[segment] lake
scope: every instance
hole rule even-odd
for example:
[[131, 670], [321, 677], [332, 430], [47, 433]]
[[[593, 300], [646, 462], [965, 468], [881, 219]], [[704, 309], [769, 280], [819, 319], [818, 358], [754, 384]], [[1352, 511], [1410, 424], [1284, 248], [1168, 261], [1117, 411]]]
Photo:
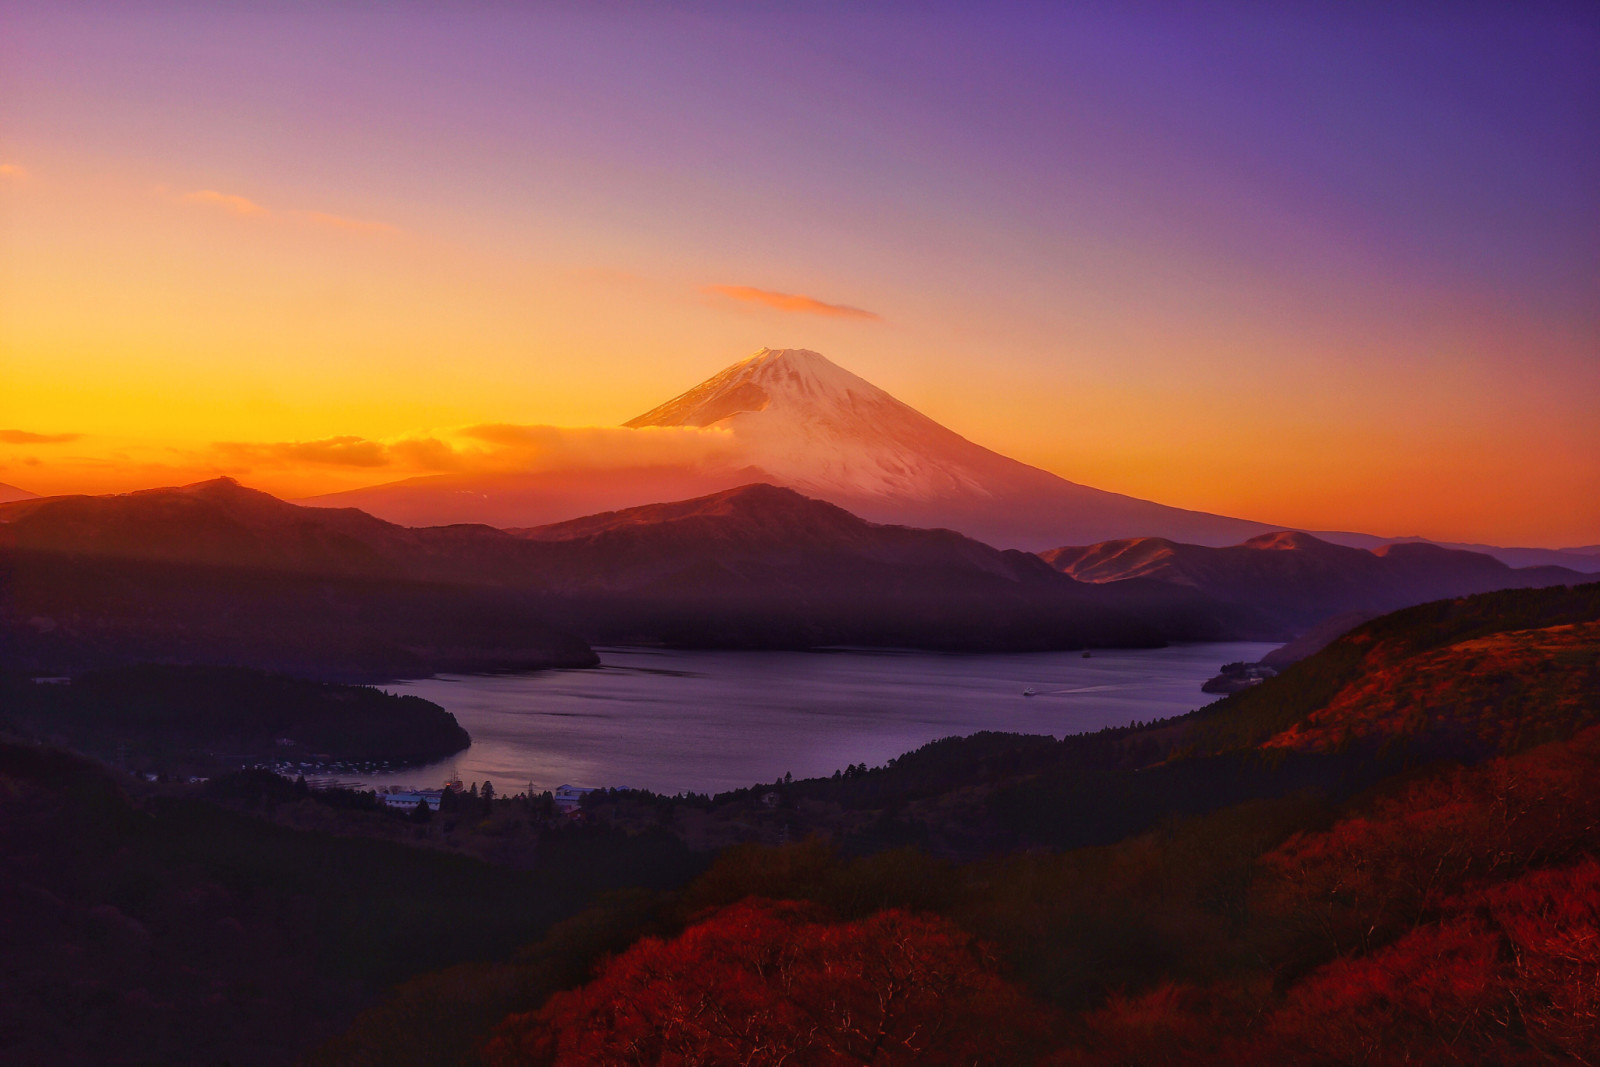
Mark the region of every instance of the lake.
[[454, 773], [468, 783], [492, 780], [501, 793], [551, 789], [561, 784], [638, 787], [662, 793], [713, 792], [773, 781], [790, 772], [797, 778], [825, 776], [856, 762], [876, 766], [935, 739], [990, 730], [1062, 735], [1180, 715], [1215, 699], [1198, 688], [1224, 661], [1256, 661], [1275, 644], [1214, 642], [1149, 650], [969, 655], [883, 650], [799, 652], [689, 651], [631, 648], [600, 648], [600, 668], [489, 675], [447, 675], [386, 685], [388, 691], [425, 697], [451, 711], [474, 739], [470, 748], [438, 764], [382, 775], [340, 778], [367, 787], [394, 785], [437, 786]]

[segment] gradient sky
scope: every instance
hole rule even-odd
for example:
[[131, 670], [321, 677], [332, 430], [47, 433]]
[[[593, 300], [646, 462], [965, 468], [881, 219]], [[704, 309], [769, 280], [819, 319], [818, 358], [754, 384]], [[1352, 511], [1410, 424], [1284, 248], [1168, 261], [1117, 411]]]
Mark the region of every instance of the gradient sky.
[[121, 490], [227, 472], [289, 496], [384, 481], [434, 469], [430, 447], [481, 423], [615, 426], [764, 345], [815, 348], [977, 442], [1085, 483], [1178, 505], [1310, 528], [1549, 546], [1600, 543], [1600, 7], [1572, 5], [826, 4], [19, 4], [0, 1], [0, 480], [40, 492]]

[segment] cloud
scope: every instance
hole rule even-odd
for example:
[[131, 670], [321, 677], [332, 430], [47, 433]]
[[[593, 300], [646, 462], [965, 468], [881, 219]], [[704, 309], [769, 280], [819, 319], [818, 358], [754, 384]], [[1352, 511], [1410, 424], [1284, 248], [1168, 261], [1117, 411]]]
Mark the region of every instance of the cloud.
[[0, 443], [36, 445], [70, 443], [80, 439], [85, 435], [77, 433], [42, 434], [12, 429], [0, 429]]
[[272, 466], [313, 465], [348, 467], [381, 467], [391, 465], [390, 449], [385, 444], [352, 435], [342, 435], [313, 441], [265, 443], [220, 442], [213, 446], [218, 453], [235, 463]]
[[640, 468], [695, 466], [731, 459], [736, 448], [732, 433], [724, 429], [689, 427], [560, 427], [544, 425], [484, 424], [461, 429], [457, 435], [490, 447], [463, 458], [466, 463], [482, 469], [534, 471], [555, 469]]
[[17, 164], [5, 163], [0, 163], [0, 178], [7, 178], [20, 180], [26, 178], [28, 173], [26, 169]]
[[217, 207], [237, 215], [246, 216], [262, 216], [270, 214], [268, 209], [245, 197], [208, 189], [182, 194], [181, 199], [187, 202]]
[[388, 223], [350, 218], [323, 212], [311, 211], [296, 211], [296, 215], [315, 224], [347, 231], [371, 235], [378, 235], [398, 233], [400, 229]]
[[743, 302], [759, 304], [786, 312], [878, 321], [882, 318], [876, 313], [852, 306], [824, 302], [809, 296], [785, 293], [744, 286], [706, 286], [703, 291]]
[[351, 434], [308, 441], [276, 442], [215, 442], [208, 451], [187, 457], [191, 466], [209, 466], [245, 479], [263, 473], [383, 471], [386, 479], [449, 471], [479, 474], [530, 473], [557, 470], [593, 470], [678, 468], [724, 464], [735, 457], [734, 436], [726, 430], [689, 427], [563, 427], [510, 424], [482, 424], [435, 435], [418, 434], [384, 442]]

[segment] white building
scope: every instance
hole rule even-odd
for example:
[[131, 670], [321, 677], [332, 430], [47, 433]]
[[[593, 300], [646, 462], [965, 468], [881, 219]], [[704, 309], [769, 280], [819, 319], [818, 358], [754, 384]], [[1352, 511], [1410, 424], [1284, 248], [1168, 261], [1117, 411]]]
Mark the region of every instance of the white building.
[[582, 787], [564, 784], [555, 789], [553, 793], [554, 802], [558, 811], [564, 814], [569, 814], [579, 808], [583, 797], [595, 791], [595, 787]]
[[380, 794], [387, 808], [414, 811], [419, 803], [426, 802], [431, 810], [435, 811], [439, 809], [442, 790], [425, 790], [421, 791], [399, 791]]

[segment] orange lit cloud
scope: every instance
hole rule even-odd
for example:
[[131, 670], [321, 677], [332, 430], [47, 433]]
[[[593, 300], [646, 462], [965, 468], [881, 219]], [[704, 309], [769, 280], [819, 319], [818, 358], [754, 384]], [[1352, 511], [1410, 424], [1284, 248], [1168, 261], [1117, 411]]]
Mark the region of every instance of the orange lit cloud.
[[70, 443], [81, 439], [84, 435], [77, 433], [44, 434], [12, 429], [0, 429], [0, 443], [24, 445], [40, 445]]
[[399, 233], [398, 228], [387, 223], [350, 218], [328, 213], [313, 211], [301, 211], [293, 213], [299, 217], [316, 224], [346, 231], [372, 235]]
[[246, 197], [209, 189], [180, 194], [177, 198], [184, 202], [217, 208], [238, 216], [263, 218], [296, 219], [319, 226], [366, 235], [380, 235], [398, 233], [399, 228], [383, 222], [349, 217], [321, 211], [272, 209]]
[[181, 199], [187, 202], [217, 207], [237, 215], [246, 216], [260, 216], [269, 214], [268, 209], [245, 197], [208, 189], [182, 194]]
[[484, 424], [458, 431], [461, 437], [490, 446], [469, 461], [482, 469], [535, 471], [552, 469], [633, 467], [694, 466], [730, 458], [735, 447], [732, 434], [725, 430], [693, 427], [561, 427], [545, 425]]
[[371, 470], [392, 477], [448, 471], [496, 473], [627, 467], [695, 466], [729, 457], [734, 443], [727, 431], [685, 427], [631, 429], [619, 427], [559, 427], [543, 425], [484, 424], [438, 436], [414, 435], [388, 442], [354, 435], [340, 435], [317, 440], [284, 442], [218, 442], [191, 460], [196, 467], [211, 466], [245, 478], [257, 472], [302, 472], [314, 478], [318, 470]]
[[261, 443], [219, 442], [213, 446], [218, 458], [232, 465], [250, 468], [261, 466], [269, 467], [316, 466], [375, 468], [399, 465], [429, 469], [453, 469], [455, 452], [447, 445], [434, 439], [421, 440], [409, 439], [392, 445], [352, 435], [340, 435], [314, 441]]
[[785, 293], [744, 286], [718, 286], [706, 286], [703, 291], [743, 302], [758, 304], [787, 312], [878, 321], [882, 318], [876, 313], [852, 306], [828, 303], [809, 296]]
[[8, 163], [0, 163], [0, 177], [15, 179], [22, 179], [27, 177], [27, 170], [19, 165]]

